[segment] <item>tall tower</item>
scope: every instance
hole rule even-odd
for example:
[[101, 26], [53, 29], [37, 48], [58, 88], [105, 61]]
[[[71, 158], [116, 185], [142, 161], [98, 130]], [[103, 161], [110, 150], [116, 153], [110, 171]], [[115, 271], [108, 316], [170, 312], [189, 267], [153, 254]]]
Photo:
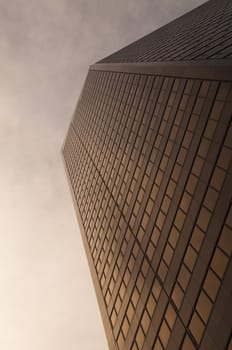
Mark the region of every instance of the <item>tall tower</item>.
[[97, 63], [91, 66], [63, 147], [63, 156], [72, 195], [110, 349], [177, 350], [232, 350], [231, 331], [232, 319], [231, 296], [232, 286], [231, 261], [232, 239], [232, 211], [231, 207], [232, 175], [231, 157], [232, 153], [232, 0], [212, 0]]

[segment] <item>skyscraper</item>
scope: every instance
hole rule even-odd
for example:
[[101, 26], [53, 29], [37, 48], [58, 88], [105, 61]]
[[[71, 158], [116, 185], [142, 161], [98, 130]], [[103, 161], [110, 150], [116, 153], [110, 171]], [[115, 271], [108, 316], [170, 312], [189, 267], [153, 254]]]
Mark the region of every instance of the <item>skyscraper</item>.
[[212, 0], [95, 64], [91, 66], [63, 147], [63, 156], [72, 195], [110, 349], [218, 350], [232, 350], [231, 331], [232, 320], [231, 289], [232, 211], [231, 207], [232, 175], [231, 157], [232, 151], [232, 0]]

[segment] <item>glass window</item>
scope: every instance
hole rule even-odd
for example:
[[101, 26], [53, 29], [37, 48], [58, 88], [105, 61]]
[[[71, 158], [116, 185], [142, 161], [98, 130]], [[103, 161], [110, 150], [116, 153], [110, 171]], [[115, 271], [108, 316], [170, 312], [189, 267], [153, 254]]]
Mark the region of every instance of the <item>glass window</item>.
[[163, 258], [167, 265], [169, 266], [170, 263], [173, 255], [173, 250], [169, 244], [167, 243], [163, 256]]
[[206, 232], [211, 218], [211, 214], [206, 208], [202, 207], [198, 217], [197, 223], [200, 228], [204, 231]]
[[207, 126], [204, 132], [204, 135], [208, 138], [212, 140], [214, 135], [217, 124], [216, 121], [212, 120], [209, 120], [207, 124]]
[[136, 342], [139, 349], [141, 349], [143, 345], [145, 337], [143, 332], [141, 328], [142, 327], [139, 327], [136, 337]]
[[169, 303], [168, 307], [166, 311], [165, 317], [170, 328], [172, 329], [174, 325], [177, 315], [176, 312], [171, 304]]
[[162, 281], [163, 283], [165, 279], [168, 271], [168, 269], [166, 265], [163, 261], [162, 259], [158, 270], [158, 274], [160, 278]]
[[167, 188], [167, 193], [170, 198], [172, 198], [176, 187], [176, 183], [172, 180], [170, 180]]
[[146, 254], [150, 261], [151, 261], [155, 250], [155, 248], [152, 242], [149, 242], [148, 249], [147, 247]]
[[222, 171], [224, 170], [217, 168], [219, 167], [216, 167], [212, 178], [211, 180], [211, 184], [216, 190], [220, 191], [225, 177], [225, 171]]
[[151, 294], [148, 299], [146, 308], [149, 314], [151, 318], [153, 314], [155, 309], [156, 303], [156, 302], [152, 294]]
[[225, 225], [222, 232], [220, 237], [219, 244], [220, 248], [222, 248], [227, 255], [230, 256], [232, 252], [232, 232], [229, 228], [229, 227]]
[[180, 207], [186, 214], [188, 211], [189, 207], [191, 203], [192, 197], [186, 192], [184, 192], [180, 205]]
[[182, 169], [180, 165], [176, 164], [173, 170], [172, 174], [172, 178], [177, 182], [180, 176], [181, 172]]
[[180, 209], [178, 209], [175, 220], [175, 225], [179, 230], [180, 231], [182, 230], [184, 223], [185, 218], [186, 216], [182, 210]]
[[184, 260], [186, 265], [190, 270], [191, 272], [193, 269], [196, 261], [197, 255], [196, 253], [191, 246], [189, 246], [185, 255], [185, 256]]
[[224, 169], [227, 170], [229, 168], [232, 156], [232, 154], [231, 150], [226, 147], [223, 147], [223, 148], [220, 155], [218, 162], [218, 165]]
[[131, 322], [134, 314], [134, 309], [131, 302], [130, 302], [128, 306], [126, 314], [128, 318], [129, 322]]
[[193, 195], [198, 181], [197, 177], [192, 174], [189, 177], [186, 188], [188, 192], [192, 195]]
[[186, 267], [183, 265], [182, 264], [178, 277], [178, 281], [179, 283], [183, 289], [184, 290], [186, 289], [190, 278], [190, 274]]
[[228, 258], [221, 250], [217, 248], [214, 254], [213, 259], [211, 263], [211, 266], [212, 268], [220, 278], [223, 278], [224, 273], [228, 262]]
[[122, 331], [125, 338], [126, 338], [126, 337], [128, 333], [129, 327], [129, 323], [127, 319], [127, 317], [125, 317], [122, 325]]
[[171, 332], [170, 331], [165, 321], [163, 321], [159, 332], [159, 337], [161, 341], [165, 348], [166, 348], [167, 345], [170, 337]]
[[172, 227], [172, 228], [168, 241], [169, 239], [169, 242], [173, 248], [174, 249], [175, 249], [179, 236], [180, 235], [178, 231], [175, 227]]
[[133, 303], [134, 307], [136, 307], [139, 299], [139, 293], [136, 287], [135, 286], [131, 299]]
[[195, 175], [199, 177], [201, 173], [202, 168], [204, 164], [204, 160], [198, 156], [195, 159], [192, 169], [192, 171]]
[[118, 345], [119, 349], [123, 349], [124, 343], [124, 339], [122, 333], [123, 332], [120, 332], [117, 340]]
[[156, 248], [158, 240], [159, 239], [160, 233], [159, 229], [155, 226], [151, 236], [151, 240]]
[[218, 196], [218, 192], [211, 187], [209, 187], [206, 194], [204, 201], [204, 205], [210, 210], [213, 212], [216, 205], [217, 200]]
[[177, 307], [179, 309], [181, 305], [183, 298], [184, 294], [179, 285], [177, 284], [179, 283], [176, 283], [174, 289], [172, 293], [172, 299]]
[[159, 339], [157, 339], [155, 344], [153, 350], [163, 350], [163, 345], [162, 347], [161, 343]]
[[210, 270], [209, 270], [206, 277], [203, 287], [204, 289], [213, 301], [215, 301], [217, 294], [218, 291], [220, 286], [220, 281], [216, 275]]
[[193, 343], [189, 336], [186, 334], [184, 341], [182, 345], [181, 350], [196, 350], [196, 348]]
[[166, 218], [164, 214], [160, 211], [157, 218], [156, 223], [157, 227], [161, 230], [162, 230], [165, 220], [165, 218]]
[[150, 321], [151, 321], [149, 316], [146, 310], [145, 310], [141, 321], [142, 327], [145, 334], [147, 333], [150, 323]]
[[203, 138], [200, 145], [199, 150], [198, 148], [198, 153], [202, 158], [206, 158], [206, 156], [208, 152], [210, 144], [210, 141], [206, 140], [208, 139]]
[[157, 301], [161, 292], [161, 287], [160, 283], [157, 278], [156, 278], [153, 285], [152, 290], [154, 296], [156, 300]]
[[197, 342], [199, 344], [202, 338], [202, 337], [205, 327], [199, 316], [198, 316], [196, 312], [194, 312], [190, 323], [189, 328], [190, 330]]
[[167, 195], [166, 194], [162, 203], [161, 210], [166, 214], [167, 214], [171, 201]]
[[196, 307], [196, 309], [201, 317], [205, 323], [207, 323], [210, 313], [210, 312], [212, 308], [212, 303], [209, 299], [204, 292], [205, 291], [202, 291], [199, 297]]

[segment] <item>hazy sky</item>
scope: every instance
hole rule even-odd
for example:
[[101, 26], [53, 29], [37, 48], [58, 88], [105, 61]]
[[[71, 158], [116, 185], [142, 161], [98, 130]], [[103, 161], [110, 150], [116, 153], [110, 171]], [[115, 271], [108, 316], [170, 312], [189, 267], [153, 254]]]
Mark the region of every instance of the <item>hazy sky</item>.
[[0, 350], [105, 350], [107, 346], [83, 247], [80, 236], [60, 154], [60, 149], [89, 65], [204, 2], [200, 0], [91, 0], [0, 0], [0, 258]]

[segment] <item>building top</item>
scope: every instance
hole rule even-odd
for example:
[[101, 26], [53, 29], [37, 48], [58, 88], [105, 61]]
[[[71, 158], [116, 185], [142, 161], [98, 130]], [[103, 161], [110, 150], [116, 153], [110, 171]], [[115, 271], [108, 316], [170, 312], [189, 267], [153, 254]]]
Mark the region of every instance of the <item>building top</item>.
[[188, 61], [228, 59], [232, 59], [232, 38], [231, 34], [232, 30], [232, 0], [211, 0], [153, 32], [127, 46], [98, 62], [99, 63], [124, 63], [172, 61]]

